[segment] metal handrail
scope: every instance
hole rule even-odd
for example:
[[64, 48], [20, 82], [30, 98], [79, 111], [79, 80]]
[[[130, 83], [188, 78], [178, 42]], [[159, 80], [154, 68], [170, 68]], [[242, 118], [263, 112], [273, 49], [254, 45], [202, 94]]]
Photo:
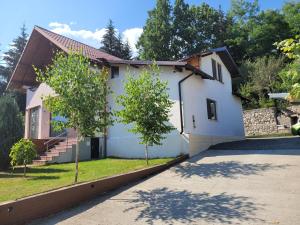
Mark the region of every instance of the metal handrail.
[[[56, 136], [49, 139], [48, 141], [44, 142], [44, 145], [46, 145], [46, 151], [50, 150], [49, 149], [49, 146], [53, 146], [49, 144], [51, 141], [57, 140], [57, 141], [63, 138], [61, 137], [64, 135], [66, 135], [67, 144], [68, 144], [68, 135], [67, 131], [65, 131], [60, 134]], [[53, 145], [55, 145], [54, 143]]]

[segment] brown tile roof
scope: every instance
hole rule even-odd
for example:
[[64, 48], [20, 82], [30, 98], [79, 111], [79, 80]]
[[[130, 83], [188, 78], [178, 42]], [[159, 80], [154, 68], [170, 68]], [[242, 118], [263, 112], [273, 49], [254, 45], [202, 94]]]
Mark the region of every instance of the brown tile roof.
[[66, 52], [75, 51], [82, 51], [83, 55], [93, 60], [95, 60], [98, 58], [103, 58], [107, 60], [121, 60], [121, 59], [117, 57], [90, 46], [74, 40], [69, 38], [45, 29], [38, 26], [36, 26], [33, 28], [37, 31], [42, 35], [61, 49]]

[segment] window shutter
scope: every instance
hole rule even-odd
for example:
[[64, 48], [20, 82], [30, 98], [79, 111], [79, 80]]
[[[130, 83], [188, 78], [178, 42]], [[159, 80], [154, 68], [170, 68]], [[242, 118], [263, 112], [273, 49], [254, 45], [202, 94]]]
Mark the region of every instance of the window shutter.
[[212, 61], [212, 68], [213, 78], [217, 79], [216, 63], [216, 62], [213, 58]]
[[208, 98], [207, 100], [207, 109], [208, 119], [211, 119], [211, 109], [210, 104], [211, 102]]
[[218, 78], [220, 82], [223, 82], [222, 72], [222, 68], [220, 64], [218, 62]]

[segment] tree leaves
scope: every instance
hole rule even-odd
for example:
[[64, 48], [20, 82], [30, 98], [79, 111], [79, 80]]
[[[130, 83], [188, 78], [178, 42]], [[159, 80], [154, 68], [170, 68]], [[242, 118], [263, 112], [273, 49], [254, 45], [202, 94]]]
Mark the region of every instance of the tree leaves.
[[162, 140], [166, 137], [162, 136], [175, 128], [168, 124], [170, 110], [173, 104], [173, 102], [169, 99], [168, 88], [168, 83], [160, 80], [158, 75], [159, 71], [157, 66], [154, 65], [149, 68], [144, 70], [140, 73], [138, 78], [136, 78], [132, 75], [128, 74], [127, 82], [124, 84], [125, 94], [121, 95], [117, 97], [117, 103], [124, 108], [116, 113], [120, 118], [120, 122], [133, 125], [129, 131], [140, 135], [141, 144], [148, 146], [156, 145], [160, 145]]
[[89, 60], [80, 53], [74, 52], [67, 55], [61, 52], [57, 52], [55, 56], [52, 64], [47, 67], [44, 71], [36, 68], [37, 78], [39, 82], [45, 83], [52, 88], [57, 95], [53, 96], [44, 96], [43, 99], [48, 110], [55, 116], [61, 116], [68, 119], [64, 124], [58, 121], [54, 121], [57, 127], [62, 128], [73, 128], [77, 130], [82, 137], [91, 137], [97, 132], [102, 132], [105, 127], [112, 123], [111, 114], [107, 109], [107, 96], [110, 92], [110, 89], [107, 85], [108, 73], [108, 69], [104, 67], [100, 70], [89, 62]]

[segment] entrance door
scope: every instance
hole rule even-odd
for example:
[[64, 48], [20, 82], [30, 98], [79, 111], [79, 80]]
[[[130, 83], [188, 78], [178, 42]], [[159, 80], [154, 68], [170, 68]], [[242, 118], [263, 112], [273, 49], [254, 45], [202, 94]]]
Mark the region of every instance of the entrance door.
[[39, 120], [39, 107], [34, 108], [30, 109], [30, 133], [29, 131], [30, 135], [30, 138], [34, 139], [38, 139]]
[[91, 158], [94, 159], [99, 159], [99, 138], [91, 138]]

